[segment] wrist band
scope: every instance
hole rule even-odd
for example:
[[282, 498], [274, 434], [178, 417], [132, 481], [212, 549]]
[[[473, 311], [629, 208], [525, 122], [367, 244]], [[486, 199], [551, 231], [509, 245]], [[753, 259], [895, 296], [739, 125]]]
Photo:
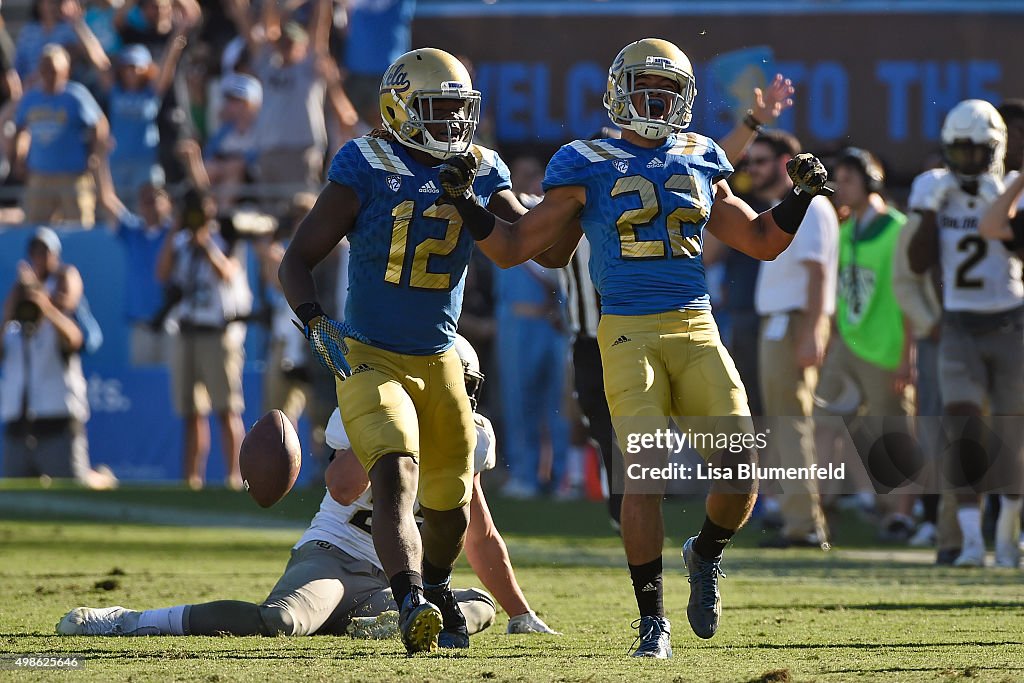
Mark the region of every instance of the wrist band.
[[814, 195], [804, 192], [798, 192], [795, 187], [782, 201], [771, 210], [773, 219], [779, 228], [790, 235], [795, 235], [805, 216]]
[[762, 133], [765, 124], [758, 120], [754, 115], [752, 110], [748, 110], [743, 119], [743, 124], [755, 133]]
[[463, 219], [463, 225], [469, 232], [475, 241], [485, 240], [491, 233], [495, 226], [495, 216], [477, 202], [475, 198], [459, 197], [451, 201]]
[[304, 326], [308, 326], [310, 321], [319, 316], [326, 315], [319, 303], [315, 302], [307, 302], [300, 305], [294, 309], [296, 315]]

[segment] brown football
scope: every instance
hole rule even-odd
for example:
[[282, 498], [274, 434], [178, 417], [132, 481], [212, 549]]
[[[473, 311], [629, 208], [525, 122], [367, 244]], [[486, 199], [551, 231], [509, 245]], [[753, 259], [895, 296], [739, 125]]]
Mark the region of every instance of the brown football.
[[247, 433], [241, 445], [239, 462], [243, 485], [250, 495], [261, 507], [268, 508], [283, 498], [292, 488], [300, 471], [301, 459], [301, 448], [297, 434], [290, 421], [280, 410], [274, 409], [259, 419]]

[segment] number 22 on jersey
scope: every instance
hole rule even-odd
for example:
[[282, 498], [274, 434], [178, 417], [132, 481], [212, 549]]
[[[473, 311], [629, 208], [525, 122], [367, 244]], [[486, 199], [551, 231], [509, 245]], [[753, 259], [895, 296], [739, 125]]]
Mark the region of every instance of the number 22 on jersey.
[[[652, 224], [662, 212], [657, 188], [651, 180], [639, 175], [620, 177], [609, 192], [612, 198], [635, 193], [640, 198], [641, 208], [624, 210], [616, 222], [620, 243], [622, 259], [654, 259], [667, 257], [663, 237], [642, 240], [637, 237], [637, 229]], [[695, 205], [691, 207], [679, 207], [670, 212], [666, 218], [666, 225], [672, 257], [696, 258], [703, 251], [699, 235], [685, 235], [684, 225], [697, 225], [706, 220], [710, 213], [710, 205], [700, 187], [691, 175], [673, 174], [665, 181], [664, 188], [674, 193], [680, 193]]]
[[[446, 205], [430, 205], [422, 214], [423, 218], [444, 220], [448, 223], [443, 238], [426, 238], [416, 246], [408, 270], [408, 286], [412, 288], [446, 290], [451, 288], [453, 274], [429, 271], [430, 256], [446, 256], [452, 253], [458, 244], [463, 221], [454, 206]], [[385, 277], [385, 281], [395, 285], [401, 285], [405, 269], [406, 253], [409, 247], [410, 233], [410, 226], [414, 217], [415, 201], [407, 200], [398, 204], [392, 211], [393, 222], [390, 248]]]

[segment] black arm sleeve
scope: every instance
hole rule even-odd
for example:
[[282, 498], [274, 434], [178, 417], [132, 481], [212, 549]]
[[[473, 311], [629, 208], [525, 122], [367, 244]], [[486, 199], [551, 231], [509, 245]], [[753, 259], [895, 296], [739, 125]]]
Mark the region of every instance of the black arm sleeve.
[[805, 192], [798, 192], [795, 187], [782, 201], [771, 210], [772, 216], [779, 228], [791, 235], [795, 235], [805, 216], [814, 196]]

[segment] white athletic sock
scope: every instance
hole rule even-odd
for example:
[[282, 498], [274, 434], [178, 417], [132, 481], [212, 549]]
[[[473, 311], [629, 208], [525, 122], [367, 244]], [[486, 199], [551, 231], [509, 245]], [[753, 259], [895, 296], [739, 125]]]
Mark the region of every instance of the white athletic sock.
[[173, 607], [143, 611], [140, 616], [137, 628], [154, 628], [161, 635], [185, 635], [183, 619], [187, 604]]
[[957, 518], [963, 538], [963, 544], [965, 547], [970, 546], [984, 546], [984, 542], [982, 534], [981, 517], [980, 508], [976, 506], [959, 507], [957, 513]]

